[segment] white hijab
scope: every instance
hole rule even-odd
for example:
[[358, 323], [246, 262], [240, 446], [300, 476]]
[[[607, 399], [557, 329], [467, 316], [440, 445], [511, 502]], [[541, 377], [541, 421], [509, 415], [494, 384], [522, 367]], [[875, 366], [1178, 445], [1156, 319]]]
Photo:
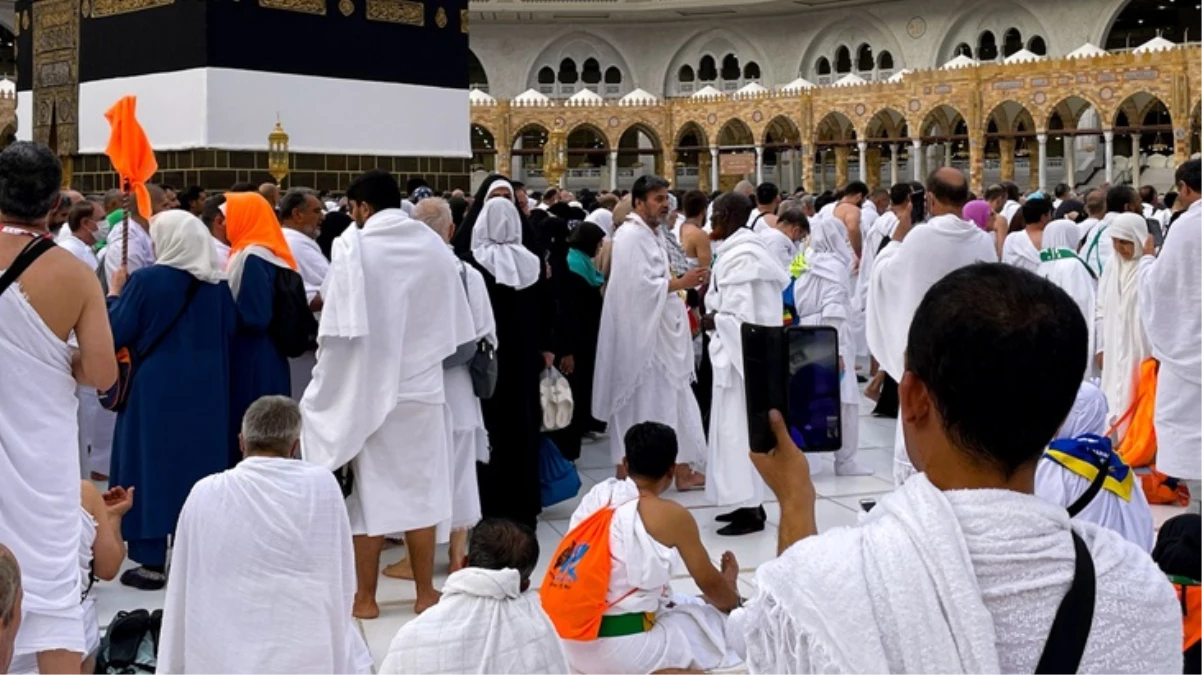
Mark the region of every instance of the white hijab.
[[1073, 221], [1066, 219], [1061, 219], [1050, 222], [1044, 229], [1042, 239], [1042, 249], [1065, 249], [1076, 252], [1077, 244], [1081, 236], [1078, 226]]
[[1109, 405], [1111, 420], [1123, 415], [1130, 404], [1140, 362], [1151, 354], [1150, 346], [1142, 328], [1139, 312], [1137, 283], [1139, 260], [1148, 232], [1145, 219], [1140, 214], [1124, 213], [1116, 216], [1104, 236], [1133, 243], [1136, 253], [1132, 260], [1127, 260], [1117, 251], [1105, 268], [1099, 283], [1100, 307], [1103, 319], [1102, 330], [1102, 343], [1104, 356], [1102, 387]]
[[187, 211], [175, 209], [159, 213], [151, 218], [149, 232], [156, 254], [156, 264], [167, 266], [186, 271], [200, 281], [215, 284], [225, 279], [225, 275], [219, 270], [210, 234], [202, 222]]
[[1100, 389], [1092, 382], [1087, 380], [1081, 384], [1074, 403], [1070, 412], [1057, 434], [1056, 438], [1075, 438], [1087, 434], [1102, 435], [1106, 432], [1108, 409], [1105, 397]]
[[589, 222], [597, 225], [605, 232], [605, 239], [611, 239], [613, 232], [613, 215], [611, 211], [605, 208], [598, 208], [593, 211], [585, 218], [585, 222]]
[[[512, 201], [507, 198], [494, 198], [487, 200], [473, 227], [471, 243], [473, 256], [477, 262], [496, 278], [497, 282], [520, 290], [531, 286], [539, 279], [540, 265], [539, 258], [522, 245], [522, 226], [520, 214]], [[493, 184], [494, 191], [502, 181]]]
[[818, 216], [810, 220], [810, 235], [808, 243], [809, 247], [806, 257], [807, 268], [806, 272], [837, 282], [849, 287], [851, 270], [854, 256], [834, 219]]

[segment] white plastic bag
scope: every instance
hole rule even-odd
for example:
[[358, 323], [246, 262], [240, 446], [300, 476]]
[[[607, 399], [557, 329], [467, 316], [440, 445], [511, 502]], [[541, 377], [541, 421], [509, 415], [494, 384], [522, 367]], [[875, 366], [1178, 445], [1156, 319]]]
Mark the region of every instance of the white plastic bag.
[[571, 423], [573, 415], [574, 405], [570, 384], [566, 378], [556, 368], [547, 368], [540, 378], [540, 398], [543, 414], [542, 431], [554, 431], [568, 427]]

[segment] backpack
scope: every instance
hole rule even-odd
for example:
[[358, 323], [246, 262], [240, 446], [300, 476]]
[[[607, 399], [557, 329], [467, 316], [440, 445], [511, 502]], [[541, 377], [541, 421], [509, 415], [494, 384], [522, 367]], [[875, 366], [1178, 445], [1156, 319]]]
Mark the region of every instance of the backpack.
[[273, 284], [272, 313], [267, 332], [273, 343], [285, 357], [295, 358], [315, 349], [318, 330], [318, 322], [310, 309], [302, 278], [296, 271], [277, 266]]
[[154, 673], [157, 665], [157, 653], [162, 621], [162, 610], [155, 610], [152, 614], [143, 608], [129, 612], [121, 611], [112, 620], [98, 650], [95, 673], [120, 673], [125, 674]]
[[612, 566], [610, 555], [610, 528], [616, 506], [610, 504], [598, 510], [569, 531], [556, 549], [539, 591], [541, 604], [562, 640], [592, 641], [598, 638], [603, 612], [638, 590], [634, 589], [613, 603], [606, 602]]

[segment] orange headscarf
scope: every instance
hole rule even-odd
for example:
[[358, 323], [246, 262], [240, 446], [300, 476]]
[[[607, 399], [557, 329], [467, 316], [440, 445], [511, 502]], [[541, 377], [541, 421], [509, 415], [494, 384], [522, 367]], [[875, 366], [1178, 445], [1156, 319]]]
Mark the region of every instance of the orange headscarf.
[[275, 213], [264, 197], [254, 192], [226, 194], [226, 209], [225, 214], [226, 232], [230, 245], [230, 254], [231, 258], [240, 251], [252, 245], [262, 246], [289, 264], [293, 270], [297, 270], [297, 265], [285, 238]]

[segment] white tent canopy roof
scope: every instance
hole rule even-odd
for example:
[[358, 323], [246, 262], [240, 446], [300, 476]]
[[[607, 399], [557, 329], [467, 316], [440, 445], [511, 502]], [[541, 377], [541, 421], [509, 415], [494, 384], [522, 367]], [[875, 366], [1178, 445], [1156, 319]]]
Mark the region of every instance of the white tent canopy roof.
[[550, 99], [545, 95], [532, 88], [518, 95], [513, 101], [519, 105], [540, 105], [550, 103]]
[[960, 54], [943, 65], [941, 69], [954, 69], [977, 66], [978, 62], [971, 58], [963, 54]]
[[1066, 58], [1086, 58], [1105, 54], [1108, 53], [1091, 43], [1087, 42], [1087, 43], [1069, 53]]
[[691, 97], [693, 99], [708, 99], [721, 97], [723, 93], [711, 85], [706, 85], [706, 86], [694, 93]]
[[647, 105], [653, 105], [658, 102], [657, 97], [650, 93], [640, 88], [639, 87], [622, 97], [619, 101], [619, 105], [624, 106]]
[[1024, 48], [1012, 54], [1004, 59], [1004, 63], [1021, 63], [1041, 60], [1045, 57], [1036, 54]]
[[469, 93], [469, 103], [472, 105], [491, 105], [496, 103], [496, 99], [485, 92], [477, 88], [473, 88]]
[[585, 88], [577, 92], [567, 99], [567, 104], [574, 106], [598, 106], [604, 103], [603, 97], [589, 89]]
[[1157, 52], [1176, 48], [1178, 45], [1162, 37], [1158, 36], [1146, 42], [1132, 51], [1135, 53]]
[[849, 73], [834, 83], [833, 86], [839, 87], [852, 86], [867, 84], [867, 80], [854, 73]]
[[816, 85], [801, 77], [798, 78], [787, 84], [782, 87], [780, 91], [792, 93], [799, 92], [806, 89], [812, 89]]

